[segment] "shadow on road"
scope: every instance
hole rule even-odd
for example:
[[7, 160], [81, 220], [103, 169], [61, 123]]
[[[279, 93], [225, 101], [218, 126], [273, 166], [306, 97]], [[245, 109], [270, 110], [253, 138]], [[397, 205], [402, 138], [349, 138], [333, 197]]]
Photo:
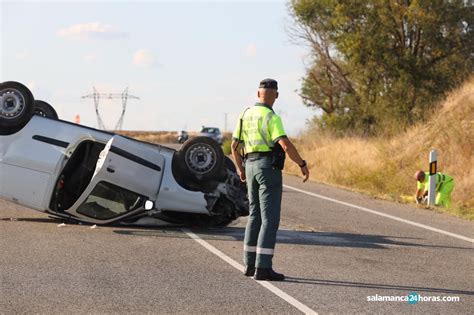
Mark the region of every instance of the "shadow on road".
[[423, 292], [440, 293], [452, 294], [461, 295], [474, 295], [473, 291], [460, 290], [440, 288], [418, 287], [411, 286], [382, 284], [365, 283], [361, 282], [339, 281], [331, 280], [315, 279], [311, 279], [292, 277], [286, 277], [285, 282], [304, 284], [347, 287], [364, 288], [378, 289], [391, 290], [406, 291], [410, 292], [415, 291]]
[[[279, 230], [277, 236], [277, 243], [284, 244], [345, 247], [377, 249], [387, 249], [393, 246], [405, 246], [418, 247], [441, 248], [473, 250], [471, 247], [464, 247], [442, 246], [415, 243], [415, 239], [400, 237], [380, 235], [358, 234], [345, 233], [315, 232], [288, 230]], [[192, 231], [202, 239], [206, 240], [231, 241], [243, 241], [245, 228], [239, 227], [227, 227], [216, 229], [192, 229]], [[114, 230], [114, 233], [125, 235], [148, 237], [160, 237], [189, 238], [178, 228], [163, 227], [159, 229], [124, 229]]]
[[[418, 243], [419, 238], [412, 238], [396, 236], [360, 234], [329, 232], [318, 232], [291, 230], [278, 230], [277, 242], [281, 244], [324, 246], [378, 249], [388, 249], [394, 246], [402, 246], [415, 247], [456, 249], [473, 251], [473, 247], [467, 247], [449, 246], [430, 244], [422, 244]], [[202, 239], [206, 240], [229, 241], [243, 241], [245, 228], [241, 227], [207, 228], [199, 228], [179, 225], [163, 222], [163, 225], [147, 226], [105, 226], [100, 228], [109, 229], [113, 229], [113, 233], [133, 236], [154, 237], [189, 238], [181, 229], [186, 228], [190, 229]], [[0, 218], [3, 221], [33, 222], [38, 223], [55, 223], [64, 222], [64, 220], [50, 217], [46, 218]], [[81, 223], [68, 222], [67, 224], [76, 225]]]

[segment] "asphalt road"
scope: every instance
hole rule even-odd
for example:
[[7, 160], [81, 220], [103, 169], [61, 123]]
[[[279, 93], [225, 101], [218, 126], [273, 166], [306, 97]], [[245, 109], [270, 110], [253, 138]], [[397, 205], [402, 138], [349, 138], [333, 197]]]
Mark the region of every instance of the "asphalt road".
[[[398, 313], [471, 314], [474, 307], [474, 254], [473, 249], [474, 223], [410, 206], [372, 199], [362, 195], [314, 183], [302, 184], [299, 178], [285, 176], [282, 218], [274, 262], [276, 270], [287, 274], [287, 281], [266, 288], [256, 281], [245, 277], [232, 264], [241, 264], [243, 235], [246, 218], [241, 218], [226, 228], [202, 230], [190, 227], [190, 231], [167, 225], [151, 228], [98, 227], [93, 229], [88, 225], [69, 225], [57, 227], [61, 223], [44, 215], [4, 201], [0, 201], [0, 313], [46, 313], [50, 314], [89, 313], [219, 313], [298, 314], [303, 307], [318, 313]], [[411, 305], [407, 302], [383, 302], [367, 301], [375, 296], [406, 296], [413, 291], [424, 297], [459, 297], [459, 302], [421, 302]], [[293, 190], [290, 186], [361, 207], [357, 208]], [[194, 233], [201, 243], [190, 237]]]

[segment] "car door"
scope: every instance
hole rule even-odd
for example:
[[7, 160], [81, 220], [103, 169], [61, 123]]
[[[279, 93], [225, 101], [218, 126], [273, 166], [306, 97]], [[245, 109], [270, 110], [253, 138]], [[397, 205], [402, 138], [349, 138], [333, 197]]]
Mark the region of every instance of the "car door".
[[121, 220], [132, 215], [145, 211], [144, 205], [147, 200], [155, 202], [161, 183], [165, 158], [152, 146], [118, 136], [114, 136], [108, 142], [100, 154], [92, 179], [87, 187], [75, 203], [66, 212], [82, 221], [105, 224]]

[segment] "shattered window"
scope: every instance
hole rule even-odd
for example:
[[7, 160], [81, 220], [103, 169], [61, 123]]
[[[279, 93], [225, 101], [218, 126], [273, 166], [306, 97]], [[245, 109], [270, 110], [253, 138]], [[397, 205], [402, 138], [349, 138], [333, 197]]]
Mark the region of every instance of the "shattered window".
[[77, 212], [91, 218], [106, 220], [116, 217], [137, 209], [144, 204], [146, 199], [142, 196], [118, 186], [105, 182], [99, 182], [83, 204], [77, 209]]

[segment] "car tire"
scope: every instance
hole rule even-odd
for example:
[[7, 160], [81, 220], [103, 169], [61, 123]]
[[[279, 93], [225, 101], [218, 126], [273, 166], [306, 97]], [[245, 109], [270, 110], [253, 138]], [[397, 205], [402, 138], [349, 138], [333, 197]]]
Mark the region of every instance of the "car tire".
[[206, 137], [194, 137], [184, 142], [184, 143], [176, 156], [180, 170], [192, 176], [190, 176], [193, 180], [199, 183], [219, 179], [224, 167], [224, 154], [221, 147], [219, 146], [217, 142], [210, 138]]
[[53, 107], [51, 105], [44, 101], [39, 100], [35, 100], [34, 103], [35, 105], [34, 110], [34, 114], [36, 115], [57, 120], [59, 119], [59, 117], [57, 113]]
[[0, 83], [0, 134], [13, 133], [21, 129], [28, 123], [32, 116], [34, 111], [34, 99], [33, 95], [29, 89], [21, 83], [13, 81], [9, 81]]

